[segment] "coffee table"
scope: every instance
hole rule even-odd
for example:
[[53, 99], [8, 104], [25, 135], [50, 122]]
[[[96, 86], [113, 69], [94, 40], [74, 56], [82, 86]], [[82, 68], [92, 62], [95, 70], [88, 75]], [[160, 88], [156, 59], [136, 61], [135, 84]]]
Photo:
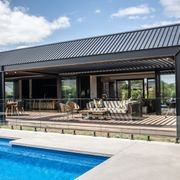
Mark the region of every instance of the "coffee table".
[[85, 119], [97, 119], [95, 118], [102, 119], [106, 119], [108, 114], [109, 114], [109, 111], [104, 109], [100, 109], [96, 110], [81, 110], [80, 112]]

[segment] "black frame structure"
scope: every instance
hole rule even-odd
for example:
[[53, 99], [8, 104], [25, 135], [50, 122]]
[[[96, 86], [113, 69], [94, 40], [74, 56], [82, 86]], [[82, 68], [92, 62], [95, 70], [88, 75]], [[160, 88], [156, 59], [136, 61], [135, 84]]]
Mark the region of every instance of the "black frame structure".
[[[178, 81], [178, 77], [180, 77], [180, 24], [171, 25], [140, 30], [120, 33], [88, 38], [40, 46], [21, 49], [3, 52], [0, 53], [0, 65], [1, 69], [0, 74], [0, 97], [2, 104], [0, 108], [0, 112], [3, 114], [5, 98], [4, 77], [6, 73], [6, 78], [12, 78], [16, 76], [16, 79], [19, 79], [31, 77], [40, 77], [45, 76], [52, 77], [57, 79], [57, 84], [60, 84], [61, 77], [68, 76], [75, 76], [79, 77], [92, 75], [113, 73], [154, 71], [156, 75], [156, 87], [157, 109], [160, 114], [160, 71], [175, 71], [176, 76], [177, 118], [177, 138], [180, 138], [180, 81]], [[1, 119], [2, 121], [6, 118], [1, 114]], [[12, 72], [18, 72], [16, 75]], [[58, 99], [61, 95], [57, 95]]]

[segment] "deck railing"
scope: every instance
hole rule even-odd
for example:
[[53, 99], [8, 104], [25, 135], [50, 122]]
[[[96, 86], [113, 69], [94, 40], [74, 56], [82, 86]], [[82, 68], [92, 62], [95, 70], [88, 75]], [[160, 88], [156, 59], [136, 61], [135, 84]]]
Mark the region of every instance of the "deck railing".
[[[142, 99], [134, 100], [128, 100], [124, 101], [117, 99], [103, 99], [75, 98], [71, 98], [67, 99], [26, 99], [6, 100], [6, 102], [1, 101], [5, 108], [4, 113], [0, 113], [1, 117], [6, 116], [6, 122], [2, 121], [1, 126], [13, 129], [28, 130], [50, 132], [56, 132], [78, 134], [90, 134], [97, 137], [100, 133], [107, 137], [112, 137], [112, 134], [119, 136], [123, 134], [132, 139], [139, 135], [145, 139], [150, 140], [152, 136], [175, 138], [176, 136], [176, 125], [175, 106], [175, 102], [172, 102], [161, 107], [162, 115], [156, 115], [155, 110], [156, 110], [155, 105], [157, 99], [146, 100], [145, 103]], [[74, 104], [74, 110], [72, 107]]]

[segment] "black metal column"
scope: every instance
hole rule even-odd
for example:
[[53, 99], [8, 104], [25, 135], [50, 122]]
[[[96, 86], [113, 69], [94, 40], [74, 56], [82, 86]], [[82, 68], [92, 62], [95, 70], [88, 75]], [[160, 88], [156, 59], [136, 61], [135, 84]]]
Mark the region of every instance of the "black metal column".
[[156, 89], [156, 106], [155, 104], [156, 108], [156, 114], [159, 115], [161, 114], [161, 95], [160, 80], [160, 71], [156, 71], [155, 74]]
[[1, 67], [0, 72], [0, 122], [3, 123], [5, 122], [5, 76], [4, 69], [5, 68]]
[[176, 83], [176, 124], [177, 130], [176, 128], [177, 132], [176, 130], [177, 134], [177, 140], [180, 139], [180, 51], [175, 57], [175, 67]]
[[57, 77], [56, 81], [57, 91], [57, 105], [56, 106], [59, 112], [61, 111], [59, 103], [62, 103], [62, 99], [61, 86], [61, 77]]
[[57, 89], [57, 97], [58, 101], [60, 101], [62, 97], [61, 92], [61, 78], [59, 76], [56, 81]]
[[103, 87], [102, 86], [101, 77], [97, 77], [97, 98], [102, 98], [102, 89]]

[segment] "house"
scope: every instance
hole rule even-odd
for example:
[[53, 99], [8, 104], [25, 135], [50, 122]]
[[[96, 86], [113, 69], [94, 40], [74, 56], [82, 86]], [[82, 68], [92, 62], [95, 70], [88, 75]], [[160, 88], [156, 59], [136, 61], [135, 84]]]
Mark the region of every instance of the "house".
[[[180, 24], [174, 24], [172, 25], [157, 27], [101, 36], [87, 38], [45, 45], [8, 51], [0, 52], [0, 97], [1, 101], [0, 112], [5, 112], [5, 81], [7, 86], [13, 87], [13, 92], [8, 95], [15, 99], [23, 99], [29, 102], [38, 99], [45, 100], [46, 106], [49, 101], [49, 108], [54, 109], [56, 105], [50, 105], [55, 100], [77, 99], [83, 108], [88, 99], [99, 98], [105, 93], [109, 99], [126, 99], [130, 98], [137, 99], [142, 98], [151, 105], [150, 111], [155, 112], [157, 115], [161, 113], [167, 99], [176, 98], [177, 130], [177, 137], [180, 138], [180, 82], [177, 77], [180, 77]], [[38, 108], [28, 105], [27, 108]], [[4, 120], [3, 114], [0, 119]]]

